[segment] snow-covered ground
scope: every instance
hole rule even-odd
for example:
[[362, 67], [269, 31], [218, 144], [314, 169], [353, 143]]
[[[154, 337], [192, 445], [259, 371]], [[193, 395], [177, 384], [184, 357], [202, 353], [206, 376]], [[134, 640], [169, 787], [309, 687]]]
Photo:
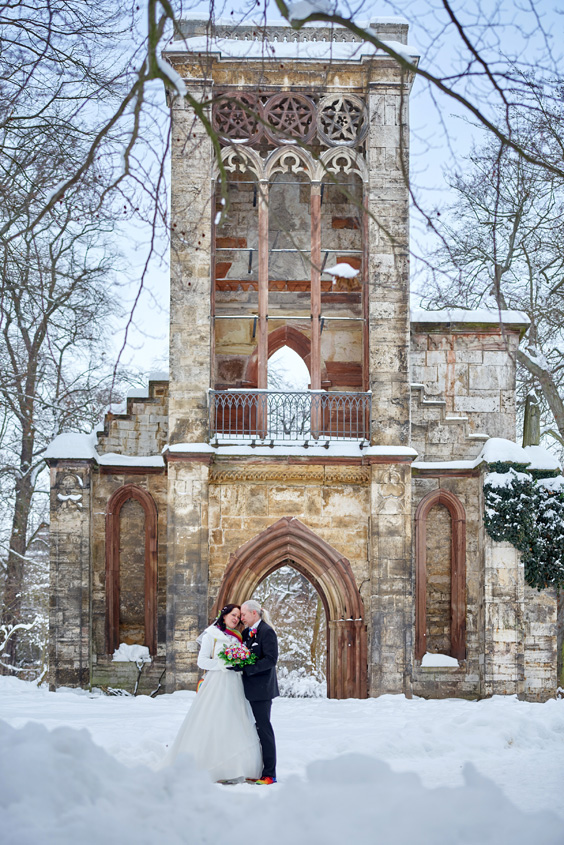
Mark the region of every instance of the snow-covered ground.
[[156, 698], [119, 698], [68, 690], [52, 693], [16, 679], [0, 678], [0, 775], [0, 828], [3, 845], [36, 845], [154, 843], [220, 843], [233, 838], [294, 845], [373, 842], [385, 845], [456, 845], [463, 842], [478, 845], [561, 845], [564, 841], [564, 700], [532, 705], [507, 696], [479, 702], [407, 700], [401, 695], [365, 700], [277, 699], [272, 710], [279, 755], [279, 783], [274, 787], [215, 786], [181, 757], [172, 768], [154, 771], [192, 703], [194, 693], [181, 692]]

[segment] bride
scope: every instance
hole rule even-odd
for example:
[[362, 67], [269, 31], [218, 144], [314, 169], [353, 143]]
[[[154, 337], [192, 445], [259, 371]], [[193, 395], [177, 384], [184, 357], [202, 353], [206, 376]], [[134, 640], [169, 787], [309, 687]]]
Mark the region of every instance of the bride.
[[243, 640], [237, 628], [240, 621], [240, 606], [228, 603], [221, 611], [217, 619], [201, 634], [201, 646], [197, 662], [199, 667], [206, 671], [205, 678], [166, 758], [166, 764], [170, 764], [179, 753], [191, 754], [198, 767], [208, 771], [213, 781], [221, 781], [259, 778], [262, 770], [262, 757], [260, 745], [250, 706], [244, 694], [241, 673], [228, 670], [226, 664], [217, 656], [224, 647]]

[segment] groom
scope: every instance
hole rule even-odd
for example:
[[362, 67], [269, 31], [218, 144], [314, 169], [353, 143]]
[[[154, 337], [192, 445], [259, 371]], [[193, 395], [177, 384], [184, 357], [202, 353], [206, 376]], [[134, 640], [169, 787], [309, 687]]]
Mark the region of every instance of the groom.
[[265, 612], [257, 601], [250, 600], [241, 605], [241, 620], [245, 626], [242, 635], [244, 643], [257, 658], [256, 663], [243, 667], [243, 682], [245, 695], [249, 702], [254, 716], [263, 756], [263, 768], [262, 777], [255, 783], [268, 786], [276, 782], [276, 749], [274, 733], [270, 720], [272, 699], [279, 695], [275, 666], [278, 658], [278, 643], [275, 631], [264, 619]]

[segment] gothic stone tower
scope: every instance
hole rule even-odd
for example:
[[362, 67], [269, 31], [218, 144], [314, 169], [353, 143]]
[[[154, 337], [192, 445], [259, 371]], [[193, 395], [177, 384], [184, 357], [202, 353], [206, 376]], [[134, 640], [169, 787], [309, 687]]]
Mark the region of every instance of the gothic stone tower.
[[[47, 453], [52, 473], [51, 684], [128, 685], [135, 667], [110, 659], [119, 642], [147, 644], [154, 659], [141, 680], [148, 692], [161, 678], [168, 691], [196, 686], [196, 638], [223, 602], [245, 600], [268, 574], [287, 563], [305, 575], [319, 592], [328, 622], [328, 694], [340, 698], [393, 693], [473, 696], [510, 691], [538, 699], [550, 694], [555, 678], [554, 597], [528, 595], [517, 553], [486, 538], [482, 522], [483, 440], [515, 436], [515, 376], [512, 353], [526, 327], [521, 315], [507, 314], [502, 334], [498, 318], [413, 314], [409, 310], [407, 148], [409, 79], [391, 59], [338, 28], [269, 26], [267, 38], [254, 27], [188, 21], [183, 40], [170, 45], [165, 56], [184, 81], [191, 100], [172, 98], [172, 226], [169, 378], [153, 378], [146, 396], [131, 396], [121, 413], [108, 414], [99, 436], [60, 436]], [[275, 390], [269, 382], [269, 358], [285, 345], [300, 356], [310, 372], [308, 391]], [[371, 24], [381, 38], [407, 44], [407, 24], [388, 21]], [[452, 666], [427, 668], [420, 663], [426, 650], [452, 656]], [[216, 147], [196, 111], [200, 103], [214, 128]]]

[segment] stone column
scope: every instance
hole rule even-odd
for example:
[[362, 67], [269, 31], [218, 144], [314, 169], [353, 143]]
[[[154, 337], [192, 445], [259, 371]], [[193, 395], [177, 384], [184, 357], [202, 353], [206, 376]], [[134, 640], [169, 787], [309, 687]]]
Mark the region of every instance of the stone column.
[[[215, 211], [212, 202], [213, 149], [202, 123], [195, 115], [193, 110], [178, 99], [172, 103], [172, 145], [171, 154], [174, 177], [171, 189], [171, 233], [170, 361], [169, 436], [171, 443], [205, 441], [208, 436], [208, 390], [211, 385], [211, 250], [212, 221]], [[196, 98], [203, 97], [203, 85], [191, 82], [190, 93]]]
[[208, 465], [196, 460], [176, 460], [172, 454], [168, 462], [169, 495], [168, 516], [167, 611], [166, 683], [167, 693], [182, 688], [194, 689], [201, 674], [196, 663], [198, 648], [196, 639], [208, 623]]
[[482, 695], [505, 694], [522, 694], [524, 686], [524, 568], [518, 551], [509, 543], [496, 543], [486, 534], [484, 544], [484, 659], [482, 681]]
[[[174, 444], [207, 442], [209, 435], [208, 390], [211, 386], [212, 352], [212, 333], [211, 314], [213, 281], [211, 272], [212, 224], [215, 214], [215, 204], [212, 200], [213, 148], [202, 123], [182, 100], [174, 100], [172, 112], [172, 153], [171, 246], [169, 442], [173, 451]], [[198, 678], [196, 637], [206, 626], [208, 605], [207, 464], [189, 461], [175, 461], [172, 454], [168, 463], [167, 567], [167, 691], [195, 686]], [[190, 92], [196, 99], [209, 95], [209, 89], [204, 92], [204, 84], [190, 80]]]
[[60, 686], [87, 687], [90, 682], [91, 601], [90, 592], [91, 571], [90, 558], [91, 524], [91, 489], [92, 479], [90, 461], [67, 461], [51, 462], [50, 541], [49, 665], [49, 683], [52, 690]]
[[411, 670], [413, 655], [413, 582], [411, 544], [411, 472], [409, 463], [372, 465], [370, 553], [371, 591], [369, 613], [369, 695], [374, 696], [386, 693], [402, 693], [411, 696]]
[[[369, 181], [366, 187], [367, 193], [369, 255], [367, 277], [369, 304], [369, 362], [372, 399], [371, 442], [375, 444], [408, 445], [410, 437], [409, 344], [410, 315], [409, 309], [408, 220], [408, 200], [407, 177], [400, 166], [400, 154], [407, 160], [406, 141], [408, 129], [407, 102], [408, 90], [404, 90], [405, 101], [402, 108], [399, 77], [396, 84], [371, 83], [369, 96], [370, 132], [367, 141]], [[399, 131], [403, 121], [403, 132]]]

